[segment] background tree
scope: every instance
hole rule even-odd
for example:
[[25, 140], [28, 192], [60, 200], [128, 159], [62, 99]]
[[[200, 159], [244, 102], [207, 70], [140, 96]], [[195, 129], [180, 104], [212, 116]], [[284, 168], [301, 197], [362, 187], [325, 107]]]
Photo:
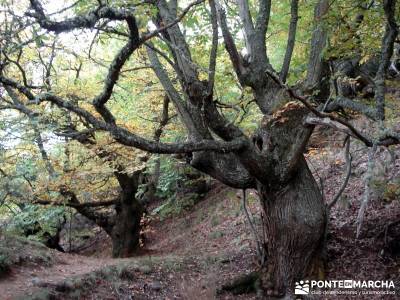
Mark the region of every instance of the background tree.
[[[116, 147], [109, 143], [107, 137], [96, 137], [87, 132], [83, 134], [76, 131], [71, 122], [68, 127], [53, 123], [57, 134], [72, 140], [66, 144], [59, 144], [59, 151], [64, 152], [66, 148], [73, 151], [75, 158], [73, 162], [67, 154], [64, 161], [49, 156], [47, 152], [38, 126], [39, 116], [20, 102], [17, 95], [7, 87], [8, 95], [13, 96], [14, 102], [9, 104], [6, 108], [18, 110], [27, 116], [33, 118], [34, 125], [33, 130], [36, 143], [48, 175], [44, 176], [37, 171], [33, 172], [33, 177], [28, 175], [22, 175], [29, 187], [29, 191], [23, 194], [21, 190], [10, 186], [5, 190], [22, 205], [29, 203], [72, 207], [105, 230], [112, 240], [114, 257], [123, 257], [133, 255], [139, 247], [140, 233], [140, 223], [144, 210], [143, 204], [137, 199], [136, 194], [143, 175], [145, 157], [143, 153], [127, 151], [120, 147]], [[58, 236], [62, 225], [60, 221], [57, 231]], [[10, 174], [5, 174], [6, 180], [10, 181]], [[118, 192], [109, 194], [109, 190], [115, 190]], [[84, 145], [86, 149], [82, 149], [79, 145]], [[85, 169], [79, 166], [85, 163]], [[114, 208], [111, 212], [108, 207]], [[104, 199], [114, 197], [108, 200]]]

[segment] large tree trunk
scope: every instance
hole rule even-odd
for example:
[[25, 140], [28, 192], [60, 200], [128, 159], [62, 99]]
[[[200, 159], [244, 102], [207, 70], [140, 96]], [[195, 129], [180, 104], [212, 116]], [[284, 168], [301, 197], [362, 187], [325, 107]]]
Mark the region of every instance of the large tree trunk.
[[306, 144], [313, 129], [312, 127], [304, 127], [303, 122], [308, 113], [307, 109], [301, 105], [294, 102], [290, 102], [271, 117], [265, 116], [255, 139], [255, 143], [261, 154], [270, 160], [269, 175], [265, 181], [258, 180], [257, 186], [264, 213], [264, 228], [266, 239], [266, 247], [267, 260], [261, 271], [260, 288], [261, 294], [276, 297], [290, 297], [294, 291], [295, 281], [301, 280], [319, 275], [322, 265], [320, 265], [324, 244], [326, 224], [326, 212], [321, 193], [308, 167], [303, 154]]
[[[135, 196], [137, 190], [140, 173], [136, 173], [132, 175], [116, 172], [116, 176], [121, 188], [118, 200], [115, 205], [115, 213], [113, 214], [108, 211], [99, 211], [90, 207], [78, 206], [76, 208], [78, 212], [94, 222], [100, 227], [106, 231], [112, 241], [112, 253], [113, 257], [128, 257], [134, 255], [140, 245], [140, 223], [144, 210], [144, 206]], [[76, 203], [79, 203], [75, 197], [72, 201]]]
[[144, 210], [143, 205], [136, 199], [135, 195], [137, 191], [138, 180], [136, 175], [131, 177], [123, 174], [124, 175], [119, 176], [119, 181], [122, 188], [121, 199], [115, 208], [116, 212], [114, 226], [112, 227], [111, 234], [113, 249], [113, 257], [127, 257], [131, 256], [136, 252], [140, 245], [140, 223]]
[[77, 208], [78, 212], [96, 223], [100, 227], [105, 230], [112, 241], [112, 253], [113, 257], [128, 257], [134, 255], [140, 246], [140, 223], [144, 210], [143, 205], [135, 198], [135, 194], [124, 191], [121, 195], [121, 199], [115, 206], [115, 214], [110, 214], [110, 212], [97, 212], [90, 208]]
[[301, 280], [315, 276], [319, 276], [322, 269], [321, 260], [324, 247], [324, 242], [326, 222], [325, 206], [317, 185], [303, 157], [297, 171], [287, 185], [281, 186], [271, 186], [259, 185], [258, 189], [265, 216], [264, 228], [266, 236], [267, 261], [261, 272], [261, 282], [260, 286], [263, 294], [276, 297], [290, 297], [293, 293], [295, 281]]
[[135, 199], [134, 201], [130, 201], [130, 203], [123, 203], [116, 209], [117, 213], [115, 217], [117, 221], [113, 227], [111, 235], [112, 241], [112, 253], [113, 257], [127, 257], [132, 256], [136, 252], [140, 245], [140, 222], [143, 212], [143, 208], [141, 204]]

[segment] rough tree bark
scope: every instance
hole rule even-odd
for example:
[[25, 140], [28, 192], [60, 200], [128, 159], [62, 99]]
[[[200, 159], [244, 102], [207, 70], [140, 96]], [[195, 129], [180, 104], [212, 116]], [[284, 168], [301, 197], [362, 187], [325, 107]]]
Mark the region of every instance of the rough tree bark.
[[[258, 292], [262, 298], [292, 298], [295, 281], [307, 278], [313, 278], [323, 271], [322, 261], [326, 226], [326, 212], [322, 196], [303, 156], [303, 152], [313, 129], [304, 125], [304, 120], [309, 111], [301, 105], [291, 102], [289, 96], [281, 86], [265, 74], [267, 70], [276, 74], [268, 62], [265, 52], [259, 52], [243, 64], [228, 29], [223, 9], [219, 7], [218, 18], [224, 37], [225, 45], [242, 86], [252, 87], [256, 102], [264, 114], [263, 120], [253, 139], [257, 154], [253, 156], [257, 163], [251, 161], [246, 153], [236, 153], [247, 170], [256, 180], [264, 217], [263, 229], [266, 237], [266, 263], [259, 272]], [[317, 25], [311, 42], [312, 46], [319, 45], [310, 58], [307, 85], [310, 89], [320, 87], [322, 64], [320, 55], [325, 45], [326, 33], [321, 27], [320, 20], [327, 10], [327, 1], [320, 0], [315, 10]], [[260, 30], [257, 41], [249, 41], [254, 44], [265, 43], [266, 27], [255, 26]], [[223, 138], [228, 140], [232, 137], [214, 127], [214, 131]], [[293, 14], [295, 19], [297, 1], [292, 1]], [[280, 74], [285, 75], [289, 70], [286, 64]], [[263, 165], [263, 172], [256, 170], [259, 164]], [[291, 55], [289, 51], [285, 60], [290, 61]], [[263, 6], [269, 6], [260, 2], [260, 13]], [[210, 120], [211, 125], [211, 119], [217, 119], [214, 115]], [[265, 17], [270, 18], [268, 13]]]
[[[137, 251], [140, 245], [140, 221], [144, 211], [144, 207], [135, 196], [137, 190], [140, 173], [138, 172], [132, 175], [122, 174], [117, 176], [121, 188], [120, 193], [116, 200], [98, 206], [103, 206], [114, 205], [115, 213], [96, 211], [93, 207], [96, 203], [101, 204], [103, 203], [94, 202], [93, 205], [85, 205], [79, 201], [75, 193], [67, 189], [60, 191], [69, 201], [64, 204], [73, 207], [81, 214], [94, 222], [100, 227], [105, 230], [112, 240], [112, 253], [113, 257], [128, 257], [134, 255]], [[53, 204], [49, 201], [36, 203], [47, 204]]]
[[259, 193], [264, 215], [264, 222], [263, 226], [266, 234], [266, 245], [267, 261], [260, 271], [260, 287], [263, 294], [273, 297], [288, 297], [292, 294], [295, 281], [307, 278], [316, 278], [323, 270], [323, 256], [326, 221], [325, 205], [317, 184], [312, 175], [303, 156], [304, 142], [307, 141], [312, 128], [306, 128], [302, 126], [305, 117], [308, 113], [306, 109], [294, 103], [289, 102], [286, 106], [271, 118], [265, 117], [255, 140], [258, 148], [264, 154], [272, 158], [271, 165], [272, 180], [269, 178], [269, 184], [258, 184], [257, 189]]
[[316, 279], [323, 271], [323, 258], [325, 227], [326, 221], [323, 200], [317, 185], [303, 158], [294, 177], [282, 188], [261, 186], [258, 189], [265, 216], [265, 222], [264, 229], [266, 233], [267, 240], [266, 244], [267, 262], [260, 272], [261, 288], [267, 295], [279, 297], [291, 295], [296, 280], [309, 278]]
[[116, 215], [110, 234], [113, 246], [113, 257], [128, 257], [133, 255], [138, 249], [140, 245], [140, 223], [144, 210], [143, 205], [136, 199], [135, 195], [137, 191], [139, 175], [137, 174], [130, 176], [125, 174], [121, 174], [117, 176], [121, 187], [120, 199], [115, 206]]

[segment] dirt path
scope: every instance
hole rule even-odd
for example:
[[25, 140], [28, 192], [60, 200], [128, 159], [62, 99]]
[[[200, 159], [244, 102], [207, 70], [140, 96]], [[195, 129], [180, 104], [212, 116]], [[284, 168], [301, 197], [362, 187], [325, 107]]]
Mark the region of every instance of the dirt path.
[[[51, 251], [53, 257], [51, 266], [40, 264], [31, 264], [26, 266], [14, 267], [11, 275], [0, 281], [0, 300], [22, 299], [26, 299], [40, 291], [53, 290], [66, 280], [76, 277], [85, 276], [105, 267], [122, 265], [128, 268], [135, 280], [131, 281], [98, 277], [95, 287], [88, 287], [89, 291], [84, 291], [80, 294], [79, 299], [128, 299], [120, 295], [134, 295], [136, 299], [212, 299], [216, 288], [224, 281], [244, 272], [250, 272], [254, 267], [254, 261], [245, 259], [253, 256], [251, 240], [246, 231], [244, 216], [240, 216], [240, 204], [236, 191], [217, 186], [208, 196], [206, 200], [198, 204], [197, 209], [185, 215], [161, 221], [157, 220], [152, 221], [146, 234], [148, 239], [146, 246], [142, 254], [136, 257], [127, 259], [113, 259], [102, 256], [103, 249], [101, 245], [95, 246], [101, 253], [99, 258], [86, 256], [60, 253], [56, 251]], [[248, 294], [240, 297], [234, 295], [235, 299], [253, 299]], [[71, 299], [64, 294], [55, 294], [61, 299]], [[228, 295], [220, 299], [234, 299]], [[256, 207], [252, 200], [251, 211]], [[141, 266], [137, 269], [134, 265]], [[105, 240], [100, 244], [106, 244]]]
[[101, 258], [101, 259], [72, 254], [65, 254], [54, 251], [55, 258], [53, 266], [37, 265], [33, 265], [17, 267], [13, 268], [10, 275], [0, 281], [0, 299], [5, 300], [15, 299], [24, 295], [28, 296], [43, 287], [48, 286], [52, 286], [71, 277], [89, 273], [102, 267], [118, 263], [120, 260]]

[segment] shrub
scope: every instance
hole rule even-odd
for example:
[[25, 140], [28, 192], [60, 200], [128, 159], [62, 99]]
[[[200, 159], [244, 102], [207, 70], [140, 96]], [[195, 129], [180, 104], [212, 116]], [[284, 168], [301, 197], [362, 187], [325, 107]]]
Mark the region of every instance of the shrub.
[[46, 233], [51, 235], [55, 234], [65, 213], [65, 207], [46, 207], [38, 205], [26, 204], [19, 213], [13, 216], [10, 222], [7, 227], [7, 231], [19, 235], [29, 237], [29, 239], [35, 240], [40, 242], [44, 242], [44, 234]]
[[9, 257], [7, 255], [3, 254], [0, 253], [0, 278], [6, 275], [10, 270], [10, 265], [11, 263]]
[[391, 201], [400, 199], [400, 182], [391, 182], [393, 183], [388, 183], [385, 187], [384, 191], [383, 192], [383, 200], [390, 202]]

